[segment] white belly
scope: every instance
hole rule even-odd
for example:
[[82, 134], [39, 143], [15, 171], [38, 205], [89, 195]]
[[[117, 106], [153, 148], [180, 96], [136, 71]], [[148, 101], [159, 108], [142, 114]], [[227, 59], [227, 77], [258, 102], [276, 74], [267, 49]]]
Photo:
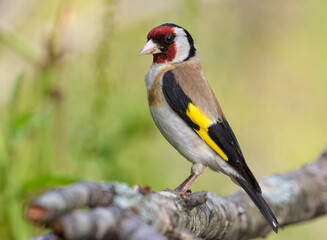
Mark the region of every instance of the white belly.
[[155, 108], [157, 107], [150, 107], [151, 114], [157, 126], [161, 132], [171, 145], [175, 147], [183, 156], [193, 163], [202, 163], [208, 166], [218, 155], [197, 135], [197, 133], [190, 128], [167, 104], [165, 107]]

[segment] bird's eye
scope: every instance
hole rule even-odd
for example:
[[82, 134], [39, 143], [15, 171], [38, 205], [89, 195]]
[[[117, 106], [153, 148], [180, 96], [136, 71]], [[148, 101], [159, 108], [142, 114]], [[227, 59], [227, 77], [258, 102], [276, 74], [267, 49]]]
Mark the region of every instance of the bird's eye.
[[173, 43], [175, 36], [171, 34], [170, 34], [166, 36], [165, 37], [165, 41], [170, 44]]

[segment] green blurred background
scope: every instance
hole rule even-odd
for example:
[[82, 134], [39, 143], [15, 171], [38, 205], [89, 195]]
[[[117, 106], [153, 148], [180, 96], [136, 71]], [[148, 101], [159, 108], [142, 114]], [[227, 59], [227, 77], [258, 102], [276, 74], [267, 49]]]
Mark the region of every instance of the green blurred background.
[[[0, 0], [0, 239], [22, 239], [38, 235], [44, 232], [26, 221], [23, 216], [24, 207], [32, 197], [54, 186], [60, 186], [84, 179], [97, 181], [104, 180], [116, 180], [132, 184], [149, 185], [155, 190], [176, 187], [189, 173], [191, 165], [176, 152], [162, 137], [152, 121], [148, 110], [144, 78], [152, 61], [152, 56], [139, 57], [138, 54], [146, 42], [146, 35], [151, 28], [166, 22], [172, 22], [187, 28], [194, 38], [202, 61], [204, 71], [241, 145], [247, 161], [258, 179], [276, 173], [281, 173], [296, 169], [316, 158], [326, 145], [327, 119], [327, 2], [322, 0], [278, 0], [270, 1], [240, 0], [202, 1], [186, 0], [182, 1], [124, 0], [46, 0]], [[270, 234], [268, 239], [327, 239], [327, 217], [285, 228], [278, 235]], [[224, 195], [232, 193], [238, 189], [227, 177], [207, 170], [192, 186], [193, 191], [206, 190]]]

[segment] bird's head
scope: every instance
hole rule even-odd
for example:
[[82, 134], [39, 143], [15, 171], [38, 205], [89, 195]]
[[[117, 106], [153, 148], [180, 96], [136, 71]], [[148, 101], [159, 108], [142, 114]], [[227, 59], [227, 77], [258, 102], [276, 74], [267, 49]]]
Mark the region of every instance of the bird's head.
[[185, 61], [192, 57], [196, 54], [196, 49], [192, 38], [188, 31], [181, 27], [171, 23], [167, 23], [154, 28], [148, 33], [147, 38], [147, 43], [142, 50], [139, 55], [153, 54], [153, 63], [157, 64], [164, 63], [175, 63]]

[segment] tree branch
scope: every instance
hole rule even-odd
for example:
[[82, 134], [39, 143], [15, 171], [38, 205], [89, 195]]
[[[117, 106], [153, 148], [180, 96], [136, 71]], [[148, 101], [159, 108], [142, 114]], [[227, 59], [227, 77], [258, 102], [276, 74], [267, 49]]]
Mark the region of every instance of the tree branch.
[[[182, 239], [247, 239], [259, 237], [263, 237], [269, 233], [271, 229], [247, 195], [242, 190], [224, 198], [215, 194], [204, 192], [200, 193], [186, 194], [184, 198], [172, 191], [155, 192], [148, 188], [142, 188], [137, 185], [132, 188], [123, 183], [113, 182], [96, 183], [88, 182], [80, 182], [63, 189], [55, 189], [35, 198], [26, 209], [27, 219], [49, 228], [54, 232], [34, 239], [42, 240], [47, 239], [126, 239], [141, 240]], [[315, 218], [327, 213], [327, 147], [317, 161], [307, 165], [298, 170], [284, 174], [273, 175], [260, 181], [264, 196], [273, 210], [282, 226], [293, 224]]]

